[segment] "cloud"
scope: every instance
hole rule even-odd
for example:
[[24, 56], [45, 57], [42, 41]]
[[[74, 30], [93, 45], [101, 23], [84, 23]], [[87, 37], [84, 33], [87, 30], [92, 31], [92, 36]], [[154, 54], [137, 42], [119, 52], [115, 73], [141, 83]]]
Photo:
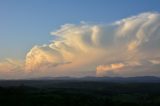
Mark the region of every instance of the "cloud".
[[125, 68], [125, 64], [121, 63], [114, 63], [116, 64], [105, 65], [101, 65], [97, 66], [96, 70], [96, 74], [97, 76], [101, 76], [105, 75], [104, 76], [108, 75], [112, 76], [110, 75], [115, 75], [114, 72], [114, 70], [118, 70], [123, 68], [124, 66]]
[[152, 64], [156, 65], [160, 65], [160, 57], [155, 57], [157, 58], [150, 58], [148, 61]]
[[40, 68], [44, 66], [47, 67], [45, 66], [49, 67], [50, 65], [53, 66], [57, 66], [57, 65], [62, 63], [62, 58], [58, 51], [53, 49], [47, 45], [42, 45], [44, 46], [37, 46], [33, 47], [29, 53], [27, 54], [26, 59], [26, 70], [31, 70], [29, 71], [34, 70], [34, 72], [36, 68], [36, 70], [40, 70]]
[[24, 78], [25, 77], [24, 68], [24, 63], [23, 62], [19, 60], [15, 60], [8, 58], [2, 61], [0, 61], [0, 79], [13, 79]]
[[91, 75], [104, 76], [109, 75], [107, 76], [114, 75], [126, 76], [149, 75], [160, 75], [159, 69], [160, 69], [159, 65], [160, 51], [160, 14], [155, 12], [148, 12], [144, 13], [117, 21], [110, 24], [92, 24], [82, 23], [78, 25], [72, 24], [67, 24], [63, 25], [55, 31], [51, 32], [52, 36], [56, 36], [56, 39], [48, 45], [36, 45], [28, 52], [26, 56], [24, 68], [26, 73], [31, 73], [31, 75], [40, 76], [46, 75], [55, 76], [68, 76], [66, 75], [75, 76], [82, 76]]
[[[144, 13], [117, 21], [110, 24], [98, 24], [96, 25], [84, 23], [78, 25], [70, 24], [66, 24], [61, 26], [57, 31], [51, 32], [52, 36], [57, 36], [57, 39], [52, 42], [52, 43], [48, 45], [38, 46], [33, 47], [27, 55], [26, 58], [26, 69], [28, 70], [37, 71], [41, 70], [46, 71], [50, 70], [53, 75], [68, 75], [78, 75], [82, 73], [86, 75], [85, 73], [92, 72], [99, 73], [99, 71], [108, 71], [106, 70], [112, 71], [121, 75], [126, 75], [128, 76], [134, 72], [134, 75], [137, 75], [142, 72], [135, 71], [139, 66], [138, 70], [142, 70], [146, 69], [144, 64], [140, 66], [144, 61], [150, 61], [151, 65], [153, 63], [155, 64], [160, 62], [158, 61], [154, 61], [149, 59], [160, 57], [160, 53], [158, 45], [160, 41], [159, 29], [160, 29], [160, 13], [155, 13], [147, 12], [149, 13]], [[121, 72], [123, 68], [126, 71]], [[132, 70], [128, 68], [131, 66]], [[107, 65], [101, 65], [105, 63]], [[148, 72], [146, 71], [144, 75]]]

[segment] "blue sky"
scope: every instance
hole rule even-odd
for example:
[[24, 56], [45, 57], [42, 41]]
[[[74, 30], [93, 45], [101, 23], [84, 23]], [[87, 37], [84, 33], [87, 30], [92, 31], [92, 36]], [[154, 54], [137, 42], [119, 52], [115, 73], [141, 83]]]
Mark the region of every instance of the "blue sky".
[[153, 11], [160, 12], [160, 6], [159, 8], [160, 0], [124, 0], [87, 0], [0, 0], [0, 55], [0, 59], [11, 57], [12, 58], [16, 58], [21, 59], [25, 58], [26, 53], [35, 45], [39, 45], [47, 43], [55, 38], [49, 33], [57, 29], [62, 25], [68, 23], [78, 24], [82, 21], [93, 23], [110, 23], [116, 20], [118, 20], [126, 17], [135, 15], [144, 12]]

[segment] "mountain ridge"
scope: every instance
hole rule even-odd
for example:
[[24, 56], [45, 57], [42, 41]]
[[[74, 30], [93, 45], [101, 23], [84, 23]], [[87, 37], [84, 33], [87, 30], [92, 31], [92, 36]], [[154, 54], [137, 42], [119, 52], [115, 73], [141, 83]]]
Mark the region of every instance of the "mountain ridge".
[[73, 81], [71, 80], [78, 81], [99, 81], [114, 82], [160, 82], [160, 77], [152, 76], [143, 76], [127, 77], [96, 77], [92, 76], [78, 77], [79, 78], [75, 77], [63, 76], [65, 77], [44, 77], [29, 79], [27, 80], [60, 80]]

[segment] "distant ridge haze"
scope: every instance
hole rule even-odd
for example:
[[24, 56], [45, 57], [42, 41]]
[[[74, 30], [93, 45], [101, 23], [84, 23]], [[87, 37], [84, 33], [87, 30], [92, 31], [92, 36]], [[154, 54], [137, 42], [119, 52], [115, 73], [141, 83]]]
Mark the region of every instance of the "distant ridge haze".
[[108, 76], [104, 77], [96, 77], [92, 76], [78, 77], [79, 78], [75, 77], [63, 76], [65, 77], [44, 77], [29, 79], [27, 80], [57, 80], [72, 81], [99, 81], [114, 82], [160, 82], [160, 77], [152, 76], [145, 76], [129, 77], [106, 77]]

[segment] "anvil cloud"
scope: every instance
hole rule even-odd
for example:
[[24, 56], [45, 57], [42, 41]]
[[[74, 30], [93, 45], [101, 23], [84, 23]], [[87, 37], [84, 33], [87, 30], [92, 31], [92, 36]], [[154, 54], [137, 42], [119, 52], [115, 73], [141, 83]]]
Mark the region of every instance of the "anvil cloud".
[[[59, 76], [86, 76], [90, 75], [103, 76], [132, 76], [151, 75], [160, 76], [160, 14], [155, 12], [147, 12], [149, 13], [144, 13], [117, 21], [110, 24], [92, 24], [82, 23], [78, 25], [72, 24], [66, 24], [61, 26], [57, 31], [51, 32], [52, 36], [56, 36], [56, 39], [51, 43], [47, 45], [36, 45], [27, 53], [25, 63], [22, 70], [25, 70], [25, 73], [30, 74], [34, 76], [38, 75], [38, 76], [42, 75]], [[0, 67], [2, 67], [1, 63]]]

